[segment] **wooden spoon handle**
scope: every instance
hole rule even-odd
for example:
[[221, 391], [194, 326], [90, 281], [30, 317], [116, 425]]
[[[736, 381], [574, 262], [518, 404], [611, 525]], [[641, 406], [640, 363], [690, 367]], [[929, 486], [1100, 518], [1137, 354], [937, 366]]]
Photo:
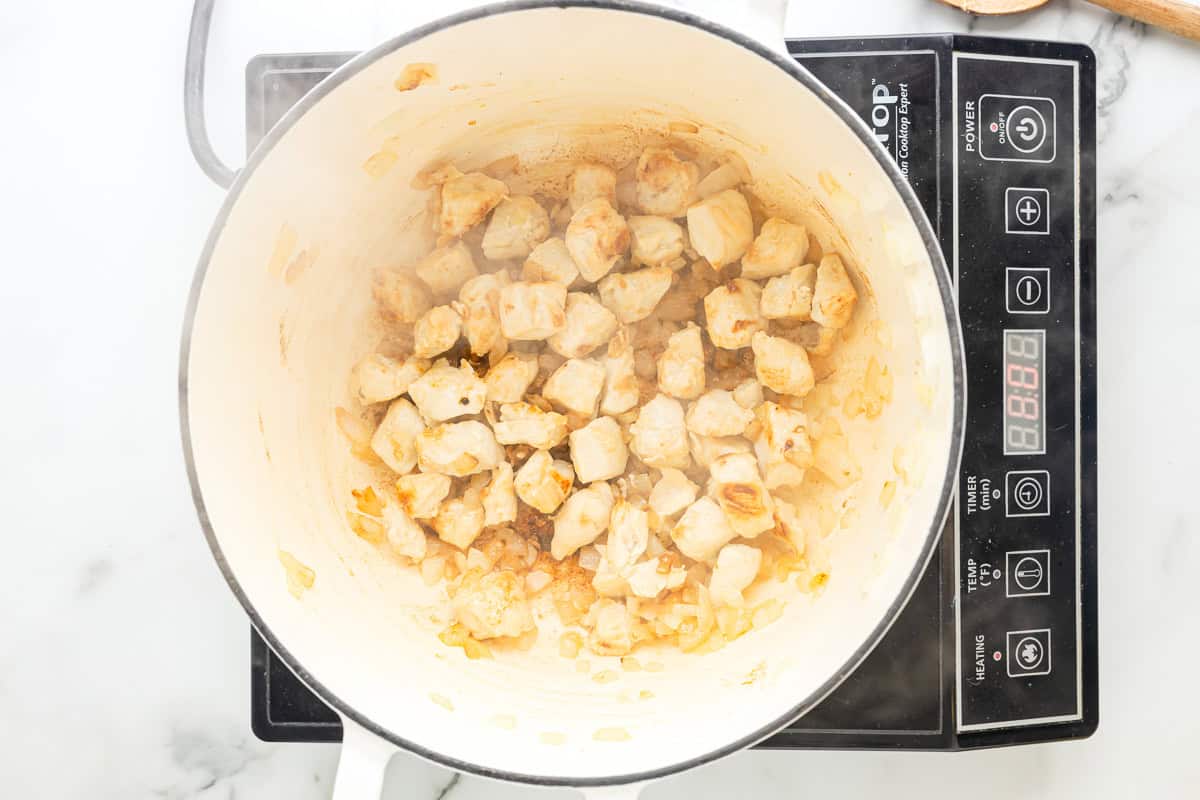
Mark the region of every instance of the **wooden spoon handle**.
[[1094, 4], [1151, 25], [1163, 28], [1184, 37], [1200, 41], [1200, 6], [1181, 0], [1088, 0]]

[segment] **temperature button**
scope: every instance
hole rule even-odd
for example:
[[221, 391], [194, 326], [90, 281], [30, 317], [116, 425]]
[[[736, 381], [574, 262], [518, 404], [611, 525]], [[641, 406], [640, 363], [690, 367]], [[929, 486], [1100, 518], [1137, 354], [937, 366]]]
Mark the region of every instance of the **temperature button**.
[[981, 126], [980, 143], [980, 155], [984, 160], [1048, 163], [1055, 159], [1056, 151], [1055, 136], [1056, 106], [1051, 98], [994, 94], [984, 94], [979, 97], [979, 114]]
[[1010, 598], [1025, 597], [1046, 596], [1050, 594], [1050, 551], [1046, 549], [1034, 550], [1010, 551], [1006, 553], [1006, 596]]

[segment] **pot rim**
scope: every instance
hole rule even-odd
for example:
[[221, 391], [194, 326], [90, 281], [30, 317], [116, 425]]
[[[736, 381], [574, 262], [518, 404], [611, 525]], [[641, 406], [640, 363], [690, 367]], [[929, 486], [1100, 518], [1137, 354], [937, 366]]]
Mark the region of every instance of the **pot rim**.
[[[294, 105], [264, 137], [235, 178], [209, 232], [196, 269], [185, 312], [178, 377], [181, 438], [192, 497], [209, 548], [225, 580], [257, 630], [302, 682], [342, 715], [376, 735], [412, 753], [453, 770], [506, 781], [545, 786], [598, 787], [646, 782], [700, 766], [761, 742], [816, 706], [848, 677], [875, 648], [907, 604], [940, 541], [961, 462], [965, 424], [965, 359], [955, 294], [937, 236], [906, 178], [851, 108], [789, 55], [772, 49], [753, 38], [696, 15], [635, 0], [512, 0], [491, 3], [427, 23], [363, 52], [332, 73]], [[188, 369], [195, 314], [208, 265], [229, 215], [243, 189], [269, 151], [306, 112], [331, 91], [385, 55], [436, 32], [486, 17], [545, 8], [591, 8], [652, 16], [693, 27], [733, 42], [784, 71], [823, 100], [864, 144], [891, 181], [917, 227], [935, 273], [950, 340], [954, 393], [951, 449], [938, 504], [916, 564], [882, 620], [842, 666], [817, 689], [758, 730], [701, 755], [638, 773], [583, 778], [510, 772], [460, 760], [394, 734], [336, 695], [314, 677], [271, 631], [239, 583], [221, 549], [206, 510], [194, 459], [189, 420]]]

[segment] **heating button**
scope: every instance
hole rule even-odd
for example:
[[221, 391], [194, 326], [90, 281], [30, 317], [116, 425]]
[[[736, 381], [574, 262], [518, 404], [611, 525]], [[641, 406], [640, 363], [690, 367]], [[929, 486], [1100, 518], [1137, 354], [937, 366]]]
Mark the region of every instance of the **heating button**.
[[1007, 631], [1007, 673], [1010, 678], [1048, 675], [1051, 671], [1051, 631], [1046, 629]]

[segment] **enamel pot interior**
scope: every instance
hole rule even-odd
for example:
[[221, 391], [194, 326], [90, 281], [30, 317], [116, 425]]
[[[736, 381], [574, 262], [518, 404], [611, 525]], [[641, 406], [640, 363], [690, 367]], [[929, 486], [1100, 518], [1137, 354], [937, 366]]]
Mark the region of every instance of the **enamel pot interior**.
[[[458, 768], [522, 780], [587, 784], [653, 776], [702, 762], [757, 740], [813, 706], [864, 657], [902, 606], [936, 543], [960, 446], [962, 365], [949, 283], [930, 229], [898, 173], [844, 106], [788, 59], [700, 21], [636, 8], [534, 4], [478, 12], [401, 37], [353, 61], [302, 103], [269, 137], [240, 177], [212, 234], [197, 280], [183, 366], [185, 442], [201, 517], [223, 572], [259, 628], [309, 684], [339, 710], [402, 746]], [[753, 192], [771, 209], [805, 222], [828, 250], [839, 251], [853, 270], [862, 300], [844, 339], [822, 413], [839, 422], [863, 476], [812, 514], [810, 550], [828, 566], [829, 582], [815, 595], [787, 584], [783, 618], [710, 654], [638, 653], [665, 665], [663, 672], [623, 672], [615, 659], [591, 658], [588, 672], [560, 656], [552, 628], [528, 651], [473, 662], [435, 638], [445, 624], [444, 593], [358, 538], [346, 526], [351, 489], [372, 479], [335, 425], [334, 407], [353, 407], [345, 376], [385, 335], [371, 315], [371, 272], [379, 266], [409, 264], [432, 246], [429, 190], [412, 187], [420, 170], [448, 159], [467, 171], [515, 154], [532, 175], [540, 164], [588, 157], [624, 164], [647, 143], [668, 139], [685, 149], [737, 152], [751, 168]], [[890, 399], [877, 417], [846, 416], [841, 404], [873, 356], [894, 382]], [[314, 570], [316, 582], [298, 598], [289, 593], [281, 550]], [[437, 65], [437, 81], [400, 93], [393, 82], [414, 61]], [[591, 675], [615, 669], [618, 681], [598, 684]]]

